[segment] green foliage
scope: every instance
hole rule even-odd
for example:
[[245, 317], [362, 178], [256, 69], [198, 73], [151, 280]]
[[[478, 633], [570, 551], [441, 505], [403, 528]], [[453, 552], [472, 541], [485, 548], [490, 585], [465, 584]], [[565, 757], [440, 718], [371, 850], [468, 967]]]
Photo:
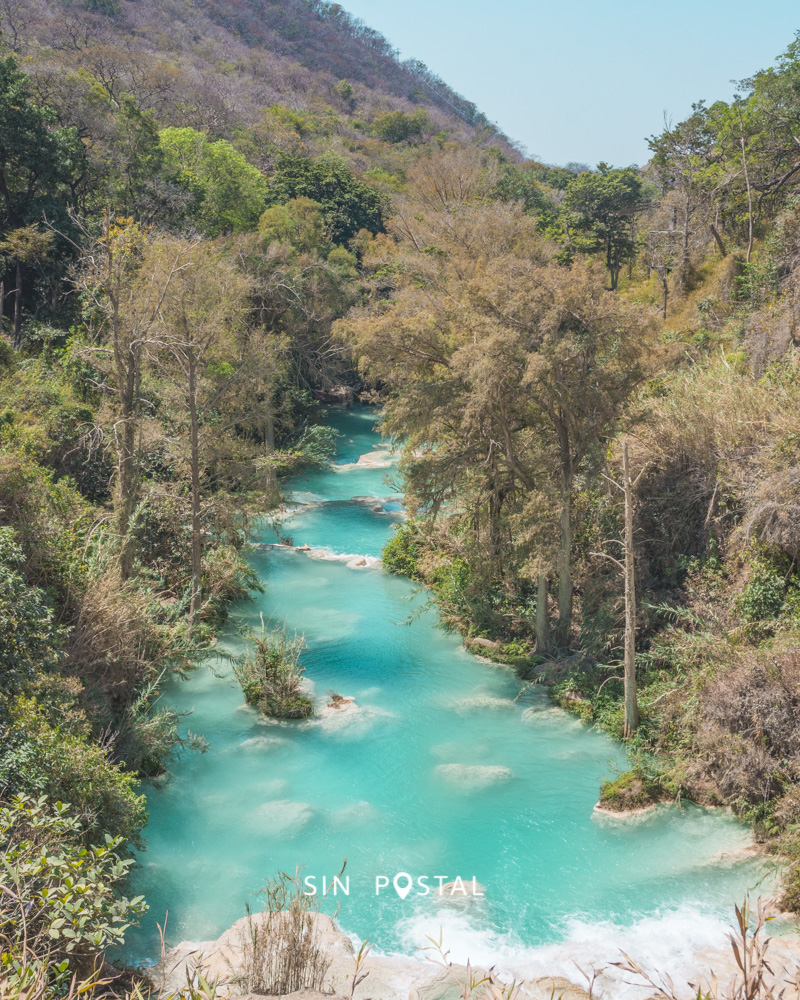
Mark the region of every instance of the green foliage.
[[328, 465], [336, 454], [337, 446], [337, 439], [342, 435], [334, 428], [321, 424], [311, 424], [305, 428], [302, 435], [295, 445], [295, 450], [301, 464], [313, 467], [322, 467]]
[[612, 780], [607, 780], [602, 783], [600, 790], [600, 805], [604, 808], [614, 811], [642, 810], [665, 799], [665, 789], [657, 778], [640, 767], [634, 767]]
[[383, 548], [382, 555], [382, 564], [385, 569], [391, 572], [403, 575], [416, 580], [420, 579], [419, 559], [421, 552], [418, 533], [420, 529], [412, 520], [395, 524], [392, 536]]
[[501, 165], [499, 178], [493, 192], [493, 197], [505, 202], [521, 202], [526, 212], [536, 213], [553, 212], [553, 207], [542, 188], [538, 173], [533, 166], [520, 166], [506, 162]]
[[22, 685], [33, 680], [39, 672], [49, 672], [56, 668], [64, 635], [54, 622], [53, 612], [40, 588], [28, 587], [20, 570], [24, 564], [24, 554], [17, 542], [14, 530], [9, 527], [0, 527], [0, 691], [7, 697], [20, 691]]
[[303, 691], [301, 684], [303, 670], [299, 661], [305, 643], [302, 636], [289, 637], [281, 627], [268, 631], [262, 620], [260, 630], [249, 635], [247, 639], [251, 646], [250, 652], [235, 662], [234, 672], [242, 687], [247, 703], [255, 706], [266, 716], [284, 719], [306, 719], [313, 713], [313, 702]]
[[372, 120], [372, 130], [373, 134], [384, 141], [391, 143], [398, 143], [421, 137], [426, 132], [431, 129], [431, 123], [424, 110], [420, 109], [408, 114], [401, 111], [381, 112]]
[[2, 726], [0, 757], [0, 787], [19, 793], [48, 796], [52, 799], [69, 802], [73, 812], [83, 824], [97, 833], [121, 836], [128, 841], [136, 843], [146, 820], [145, 797], [136, 793], [137, 779], [134, 773], [126, 772], [111, 762], [103, 748], [89, 739], [85, 730], [57, 724], [48, 720], [42, 708], [30, 697], [20, 697], [9, 706], [10, 720]]
[[761, 555], [751, 563], [752, 576], [737, 600], [737, 608], [746, 623], [755, 625], [759, 624], [763, 625], [776, 619], [784, 609], [786, 594], [786, 579], [769, 559]]
[[52, 206], [53, 200], [66, 196], [66, 185], [79, 170], [84, 152], [75, 127], [57, 128], [55, 112], [36, 103], [29, 89], [26, 75], [20, 71], [15, 56], [0, 57], [0, 176], [4, 177], [0, 191], [0, 230], [40, 220], [44, 209]]
[[267, 182], [257, 168], [248, 163], [244, 156], [225, 140], [209, 141], [206, 134], [189, 127], [180, 128], [170, 127], [159, 132], [165, 173], [193, 197], [191, 212], [204, 233], [210, 236], [248, 231], [255, 228], [266, 204], [267, 198]]
[[165, 165], [166, 154], [160, 138], [157, 119], [152, 112], [140, 108], [130, 95], [124, 95], [115, 118], [111, 152], [113, 167], [110, 179], [110, 195], [119, 213], [137, 218], [151, 212], [158, 199], [157, 184]]
[[346, 243], [362, 229], [375, 233], [383, 231], [385, 206], [382, 196], [354, 176], [346, 162], [331, 151], [313, 161], [303, 157], [283, 155], [279, 159], [269, 185], [269, 200], [271, 204], [280, 204], [303, 197], [312, 200], [321, 206], [329, 238], [336, 243]]
[[276, 241], [285, 242], [297, 249], [305, 251], [324, 248], [329, 245], [322, 205], [308, 198], [302, 196], [291, 200], [284, 204], [276, 205], [266, 209], [259, 220], [258, 229], [269, 242]]
[[0, 899], [0, 930], [4, 943], [0, 971], [13, 983], [22, 972], [29, 953], [46, 960], [53, 988], [68, 985], [73, 962], [123, 943], [126, 930], [146, 909], [142, 897], [128, 898], [118, 894], [134, 861], [121, 859], [122, 838], [106, 836], [103, 843], [86, 839], [93, 836], [75, 815], [70, 806], [59, 801], [16, 795], [0, 807], [0, 843], [4, 844], [1, 857], [4, 890]]
[[633, 236], [633, 219], [643, 200], [643, 182], [632, 168], [614, 169], [601, 162], [596, 173], [586, 172], [575, 177], [566, 189], [563, 205], [570, 228], [577, 236], [576, 247], [589, 253], [604, 252], [612, 288], [616, 288], [621, 267], [633, 254], [636, 248]]

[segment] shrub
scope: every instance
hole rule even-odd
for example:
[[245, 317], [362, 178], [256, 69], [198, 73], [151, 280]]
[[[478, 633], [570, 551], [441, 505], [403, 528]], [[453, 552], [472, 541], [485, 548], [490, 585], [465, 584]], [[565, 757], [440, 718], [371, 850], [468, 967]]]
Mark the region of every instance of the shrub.
[[786, 591], [784, 578], [775, 567], [765, 560], [759, 559], [753, 564], [753, 575], [738, 600], [738, 608], [745, 622], [752, 624], [768, 622], [778, 617], [783, 609]]
[[389, 143], [398, 143], [422, 136], [424, 132], [429, 131], [431, 127], [431, 122], [424, 110], [419, 109], [410, 114], [399, 111], [388, 111], [380, 113], [372, 120], [372, 131], [375, 136]]
[[54, 623], [52, 611], [40, 589], [27, 586], [20, 570], [25, 557], [16, 540], [16, 534], [11, 527], [0, 527], [0, 689], [17, 694], [22, 683], [31, 681], [39, 671], [53, 670], [58, 662], [58, 651], [63, 639], [63, 634]]
[[411, 521], [395, 525], [393, 535], [386, 544], [382, 552], [382, 563], [384, 568], [391, 572], [408, 576], [412, 579], [420, 579], [419, 563], [420, 553], [418, 537], [418, 529]]
[[0, 930], [4, 945], [0, 971], [13, 984], [23, 971], [26, 954], [32, 954], [48, 966], [47, 973], [52, 985], [68, 985], [73, 960], [80, 961], [124, 942], [125, 930], [147, 909], [141, 897], [130, 899], [116, 894], [116, 888], [124, 882], [134, 861], [119, 857], [122, 838], [106, 836], [103, 845], [86, 846], [86, 831], [68, 805], [42, 797], [34, 798], [18, 795], [0, 807], [0, 841], [5, 845], [0, 856], [4, 872], [4, 890], [0, 895]]
[[600, 790], [600, 804], [603, 808], [613, 811], [641, 810], [662, 801], [665, 797], [665, 792], [660, 782], [640, 769], [636, 767], [619, 775], [616, 779], [604, 781]]
[[304, 638], [300, 636], [288, 637], [281, 627], [268, 632], [262, 620], [261, 629], [247, 637], [253, 650], [234, 664], [234, 672], [242, 687], [247, 703], [255, 706], [265, 715], [276, 718], [291, 719], [305, 719], [313, 713], [313, 702], [302, 690], [301, 681], [303, 671], [299, 658], [304, 647]]
[[42, 795], [71, 804], [71, 812], [81, 824], [100, 833], [108, 833], [137, 843], [146, 820], [145, 796], [136, 794], [137, 775], [125, 772], [111, 761], [102, 747], [89, 741], [88, 735], [53, 725], [45, 716], [43, 710], [30, 698], [22, 697], [12, 705], [10, 722], [0, 727], [0, 786], [17, 794]]

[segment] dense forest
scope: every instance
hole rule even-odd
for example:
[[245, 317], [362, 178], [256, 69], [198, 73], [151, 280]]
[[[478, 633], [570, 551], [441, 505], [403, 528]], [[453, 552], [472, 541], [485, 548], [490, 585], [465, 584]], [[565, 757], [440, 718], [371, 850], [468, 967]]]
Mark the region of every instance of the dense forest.
[[[696, 104], [690, 116], [652, 138], [646, 167], [555, 167], [528, 160], [481, 113], [420, 63], [400, 61], [386, 39], [323, 0], [158, 0], [0, 0], [0, 817], [10, 889], [1, 895], [2, 989], [11, 996], [65, 996], [141, 910], [144, 901], [124, 896], [129, 847], [141, 844], [147, 815], [139, 782], [162, 773], [172, 753], [204, 743], [158, 701], [161, 683], [196, 666], [212, 647], [229, 605], [258, 585], [245, 557], [253, 518], [279, 506], [282, 477], [329, 460], [336, 448], [320, 402], [354, 393], [383, 406], [383, 430], [405, 449], [400, 471], [409, 517], [386, 548], [384, 566], [427, 584], [446, 628], [456, 629], [589, 721], [628, 741], [633, 769], [604, 791], [607, 802], [677, 798], [731, 806], [793, 864], [800, 866], [800, 575], [800, 470], [797, 277], [800, 270], [800, 41], [793, 41], [774, 66], [742, 82], [732, 103]], [[787, 874], [784, 906], [800, 909], [800, 867]]]

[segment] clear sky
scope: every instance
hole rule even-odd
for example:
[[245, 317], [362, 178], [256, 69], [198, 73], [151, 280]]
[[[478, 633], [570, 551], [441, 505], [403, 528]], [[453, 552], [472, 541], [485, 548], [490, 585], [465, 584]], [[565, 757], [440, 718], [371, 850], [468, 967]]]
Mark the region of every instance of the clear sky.
[[406, 57], [420, 58], [452, 87], [477, 104], [486, 115], [533, 154], [550, 163], [607, 161], [616, 166], [647, 162], [646, 137], [661, 130], [665, 112], [676, 121], [686, 116], [695, 100], [730, 99], [735, 89], [731, 83], [771, 64], [800, 28], [800, 4], [786, 0], [674, 0], [658, 3], [627, 0], [339, 0], [346, 9], [383, 33]]

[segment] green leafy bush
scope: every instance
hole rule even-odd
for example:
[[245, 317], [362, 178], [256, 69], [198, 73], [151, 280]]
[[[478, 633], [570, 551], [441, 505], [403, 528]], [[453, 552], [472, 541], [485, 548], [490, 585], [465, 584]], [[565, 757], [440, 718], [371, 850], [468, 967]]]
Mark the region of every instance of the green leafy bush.
[[72, 962], [104, 952], [110, 945], [122, 945], [127, 928], [147, 909], [141, 896], [130, 899], [116, 894], [135, 862], [120, 858], [121, 838], [106, 836], [103, 844], [86, 844], [88, 832], [68, 805], [41, 797], [33, 798], [18, 794], [0, 808], [0, 842], [5, 845], [0, 856], [4, 874], [4, 890], [0, 895], [0, 930], [4, 943], [0, 970], [11, 983], [22, 974], [27, 956], [33, 954], [48, 967], [49, 978], [57, 985], [69, 983]]
[[412, 521], [396, 524], [393, 535], [386, 544], [382, 552], [382, 563], [384, 568], [391, 572], [407, 576], [412, 579], [420, 579], [418, 562], [420, 554], [418, 530]]
[[56, 667], [64, 634], [55, 624], [52, 611], [43, 592], [38, 588], [27, 586], [20, 570], [24, 563], [24, 555], [16, 539], [16, 534], [11, 527], [0, 527], [0, 689], [7, 693], [18, 692], [23, 683], [31, 681], [39, 671], [50, 671]]
[[137, 776], [112, 762], [102, 746], [91, 741], [88, 733], [72, 728], [57, 726], [47, 719], [43, 709], [30, 697], [20, 697], [10, 706], [10, 720], [0, 726], [0, 787], [19, 794], [46, 795], [52, 799], [69, 802], [73, 813], [81, 823], [96, 832], [122, 836], [125, 840], [137, 842], [147, 817], [144, 796], [136, 794]]
[[302, 636], [289, 637], [281, 627], [268, 631], [262, 622], [260, 630], [247, 636], [252, 648], [250, 652], [234, 664], [234, 672], [242, 687], [247, 703], [255, 706], [265, 715], [276, 718], [291, 719], [307, 719], [313, 713], [313, 702], [302, 690], [301, 683], [303, 672], [299, 659], [304, 647], [304, 640]]
[[424, 110], [420, 109], [408, 114], [398, 110], [379, 113], [372, 121], [372, 131], [375, 136], [388, 143], [398, 143], [420, 137], [427, 131], [431, 130], [431, 122]]
[[738, 608], [745, 622], [752, 624], [767, 622], [775, 619], [780, 615], [784, 607], [786, 588], [784, 578], [772, 564], [765, 559], [758, 559], [753, 565], [753, 576], [738, 599]]
[[639, 768], [634, 768], [619, 775], [616, 779], [603, 781], [600, 791], [600, 804], [603, 808], [613, 811], [641, 810], [664, 800], [665, 792], [662, 786], [656, 779]]

